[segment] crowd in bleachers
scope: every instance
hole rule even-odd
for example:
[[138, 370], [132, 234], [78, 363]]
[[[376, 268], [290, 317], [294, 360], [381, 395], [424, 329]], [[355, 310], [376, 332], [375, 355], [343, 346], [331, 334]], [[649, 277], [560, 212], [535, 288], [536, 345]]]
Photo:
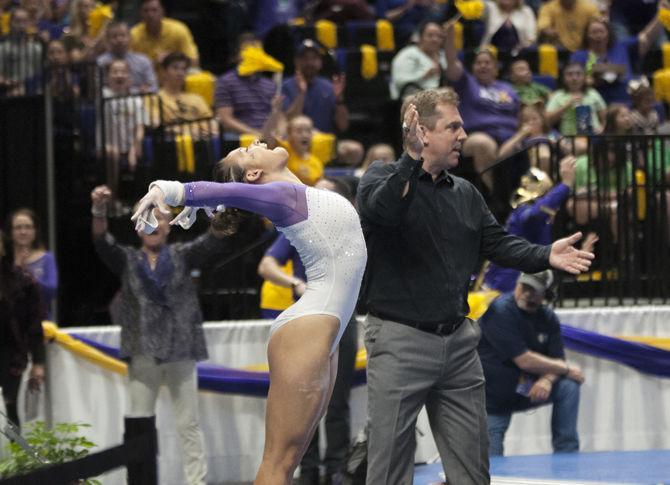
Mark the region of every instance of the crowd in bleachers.
[[[103, 278], [90, 268], [101, 268], [100, 260], [86, 261], [87, 223], [92, 218], [97, 245], [106, 241], [107, 223], [131, 231], [128, 221], [133, 204], [153, 178], [184, 181], [210, 179], [214, 164], [232, 148], [250, 145], [256, 139], [287, 149], [289, 169], [306, 185], [331, 184], [340, 193], [355, 194], [359, 179], [372, 163], [393, 163], [403, 150], [400, 119], [418, 91], [447, 86], [458, 94], [460, 115], [467, 134], [455, 173], [474, 183], [507, 232], [541, 245], [575, 230], [589, 231], [582, 247], [590, 251], [599, 239], [593, 271], [566, 282], [602, 283], [604, 297], [642, 296], [667, 302], [670, 291], [670, 129], [666, 103], [670, 101], [670, 0], [249, 0], [185, 2], [158, 0], [98, 3], [94, 0], [0, 0], [0, 99], [44, 96], [50, 106], [56, 181], [62, 269], [61, 312], [70, 323], [94, 324], [95, 305], [107, 307]], [[261, 291], [256, 266], [270, 233], [262, 222], [254, 223], [252, 243], [231, 236], [225, 257], [201, 272], [175, 274], [190, 285], [188, 275], [200, 275], [199, 297], [208, 319], [234, 319], [281, 312], [292, 303], [298, 278], [271, 292], [269, 278]], [[7, 259], [0, 254], [0, 271], [12, 264], [28, 270], [39, 283], [51, 317], [59, 285], [55, 259], [40, 242], [36, 213], [22, 209], [6, 218]], [[483, 262], [469, 289], [512, 290], [516, 281], [505, 268]], [[155, 248], [153, 263], [140, 264], [137, 270], [150, 288], [157, 288], [152, 275], [162, 253]], [[75, 188], [86, 197], [93, 187], [105, 183], [91, 194], [94, 207], [77, 205], [77, 196], [61, 189]], [[38, 386], [45, 372], [37, 360], [32, 377]], [[584, 297], [579, 287], [571, 296]], [[0, 122], [0, 148], [4, 135]]]
[[[653, 75], [643, 61], [648, 51], [666, 38], [657, 13], [663, 6], [647, 0], [552, 0], [546, 2], [515, 0], [445, 2], [433, 0], [382, 1], [260, 2], [245, 4], [249, 19], [239, 19], [239, 30], [254, 30], [239, 36], [237, 45], [223, 49], [236, 54], [225, 61], [233, 69], [215, 73], [201, 69], [199, 48], [187, 24], [167, 16], [160, 0], [136, 1], [140, 21], [131, 27], [114, 10], [115, 4], [97, 4], [92, 0], [55, 1], [40, 0], [8, 1], [1, 4], [0, 87], [4, 96], [28, 94], [38, 89], [42, 61], [50, 67], [52, 93], [57, 97], [78, 97], [84, 82], [94, 83], [105, 99], [157, 92], [148, 114], [134, 113], [148, 98], [104, 104], [112, 112], [97, 117], [98, 122], [126, 127], [107, 127], [99, 138], [104, 138], [103, 157], [133, 168], [141, 157], [144, 134], [139, 128], [187, 122], [187, 135], [200, 139], [216, 135], [220, 123], [223, 139], [248, 141], [249, 136], [260, 136], [271, 113], [272, 98], [279, 93], [284, 97], [282, 115], [274, 127], [280, 137], [286, 134], [287, 120], [299, 114], [310, 118], [315, 130], [348, 140], [321, 157], [324, 165], [334, 160], [356, 168], [363, 160], [364, 146], [386, 141], [400, 148], [397, 134], [378, 118], [397, 113], [395, 101], [421, 89], [452, 84], [461, 96], [466, 128], [471, 135], [465, 154], [473, 158], [476, 173], [496, 159], [504, 142], [528, 129], [519, 119], [521, 106], [538, 104], [547, 136], [601, 133], [607, 104], [622, 103], [633, 108], [633, 131], [654, 132], [664, 119], [663, 107], [653, 98], [654, 90], [641, 75]], [[283, 82], [256, 71], [242, 75], [239, 70], [240, 50], [264, 41], [265, 49], [287, 65]], [[78, 70], [64, 67], [85, 62], [96, 63], [102, 70], [102, 81], [88, 79]], [[483, 184], [492, 190], [495, 175], [486, 175]], [[108, 180], [113, 184], [112, 170], [108, 168]], [[192, 123], [211, 118], [210, 123]], [[633, 104], [634, 98], [646, 100]]]
[[[665, 30], [670, 11], [664, 1], [636, 0], [389, 0], [265, 1], [230, 4], [220, 27], [229, 41], [224, 45], [209, 45], [217, 33], [203, 6], [199, 21], [183, 13], [178, 2], [141, 0], [119, 7], [116, 2], [99, 4], [91, 0], [3, 0], [0, 9], [0, 97], [35, 95], [48, 89], [55, 103], [54, 133], [74, 133], [84, 141], [84, 153], [99, 167], [100, 179], [110, 186], [116, 200], [109, 214], [125, 215], [149, 178], [208, 179], [213, 165], [230, 148], [261, 138], [288, 149], [291, 169], [310, 186], [325, 175], [345, 176], [354, 185], [375, 151], [385, 157], [403, 150], [398, 121], [402, 103], [421, 89], [450, 85], [461, 97], [460, 109], [468, 135], [459, 172], [477, 184], [501, 222], [511, 210], [510, 197], [529, 167], [539, 168], [559, 180], [559, 160], [568, 154], [577, 157], [573, 196], [566, 206], [575, 225], [606, 227], [617, 241], [616, 211], [621, 209], [621, 196], [636, 183], [652, 183], [656, 194], [665, 194], [670, 154], [659, 137], [653, 146], [625, 142], [621, 151], [599, 151], [588, 135], [652, 135], [669, 133], [665, 102], [670, 99], [670, 50]], [[218, 48], [222, 56], [214, 62], [211, 53]], [[597, 185], [598, 197], [590, 190]]]

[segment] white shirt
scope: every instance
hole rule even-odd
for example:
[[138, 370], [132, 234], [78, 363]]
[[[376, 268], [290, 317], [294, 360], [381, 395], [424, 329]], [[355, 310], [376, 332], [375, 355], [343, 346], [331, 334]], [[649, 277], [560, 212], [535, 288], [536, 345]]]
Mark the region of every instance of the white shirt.
[[512, 24], [515, 28], [521, 44], [525, 46], [536, 42], [537, 35], [536, 28], [536, 19], [532, 10], [529, 6], [525, 5], [518, 9], [513, 10], [511, 14], [507, 14], [499, 9], [497, 2], [491, 1], [486, 1], [486, 30], [481, 43], [483, 45], [490, 44], [491, 39], [499, 29], [509, 18]]
[[[424, 89], [437, 88], [440, 83], [440, 74], [438, 73], [426, 78], [424, 77], [427, 71], [434, 67], [434, 61], [416, 45], [411, 45], [402, 49], [397, 53], [392, 62], [390, 89], [391, 99], [398, 99], [404, 86], [410, 83], [414, 83]], [[446, 57], [442, 49], [439, 55], [439, 63], [444, 71], [447, 66]]]

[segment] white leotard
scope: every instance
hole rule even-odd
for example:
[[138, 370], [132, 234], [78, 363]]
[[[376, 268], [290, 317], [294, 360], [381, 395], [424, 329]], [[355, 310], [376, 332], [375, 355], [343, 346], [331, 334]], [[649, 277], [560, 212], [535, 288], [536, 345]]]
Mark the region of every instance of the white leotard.
[[331, 315], [339, 319], [340, 328], [330, 353], [335, 350], [355, 308], [367, 259], [367, 251], [358, 215], [352, 204], [339, 194], [291, 183], [279, 182], [257, 185], [238, 183], [226, 183], [196, 182], [185, 184], [185, 205], [199, 207], [215, 207], [219, 204], [248, 210], [268, 217], [286, 237], [295, 248], [305, 268], [307, 281], [306, 291], [300, 299], [278, 316], [271, 328], [271, 333], [290, 321], [302, 316], [317, 314]]
[[313, 314], [327, 314], [337, 317], [340, 321], [340, 329], [331, 353], [336, 347], [355, 308], [367, 258], [366, 244], [362, 232], [358, 215], [353, 206], [343, 197], [335, 193], [308, 187], [305, 192], [307, 202], [308, 218], [302, 221], [287, 227], [278, 227], [296, 249], [305, 267], [307, 282], [306, 291], [302, 297], [278, 316], [271, 328], [272, 333], [288, 322], [298, 317]]

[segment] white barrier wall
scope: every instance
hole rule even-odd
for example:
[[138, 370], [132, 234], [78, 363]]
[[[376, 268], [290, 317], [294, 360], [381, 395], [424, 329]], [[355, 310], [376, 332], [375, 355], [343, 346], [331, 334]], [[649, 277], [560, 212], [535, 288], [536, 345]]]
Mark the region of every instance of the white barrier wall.
[[[580, 409], [579, 429], [583, 451], [670, 449], [670, 380], [647, 376], [627, 367], [608, 361], [568, 352], [568, 359], [582, 367], [587, 380], [583, 388]], [[106, 448], [122, 442], [123, 415], [127, 405], [126, 378], [103, 369], [66, 351], [56, 344], [50, 344], [48, 350], [47, 417], [55, 422], [68, 421], [86, 422], [94, 425], [87, 436], [101, 448]], [[208, 451], [209, 470], [208, 483], [252, 480], [263, 450], [265, 399], [200, 392], [200, 416]], [[562, 310], [559, 314], [563, 322], [588, 330], [610, 335], [629, 335], [670, 336], [670, 307], [637, 307], [633, 308]], [[267, 321], [235, 321], [205, 324], [211, 363], [232, 367], [240, 367], [264, 362], [269, 326]], [[505, 441], [506, 454], [533, 454], [550, 452], [550, 408], [544, 408], [514, 416]], [[157, 409], [160, 457], [160, 483], [167, 485], [184, 484], [177, 436], [167, 391], [161, 390]], [[419, 417], [416, 461], [429, 461], [437, 455], [424, 411]], [[118, 346], [119, 333], [116, 327], [68, 328], [67, 330], [105, 344]], [[365, 423], [366, 390], [362, 386], [352, 392], [352, 432], [356, 433]], [[105, 485], [124, 484], [125, 471], [116, 471], [102, 478]]]

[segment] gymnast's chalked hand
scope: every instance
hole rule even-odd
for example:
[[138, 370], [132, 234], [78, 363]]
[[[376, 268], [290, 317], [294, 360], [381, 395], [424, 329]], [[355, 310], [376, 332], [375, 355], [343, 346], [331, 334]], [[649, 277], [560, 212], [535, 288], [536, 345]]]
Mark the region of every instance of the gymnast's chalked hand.
[[153, 185], [145, 196], [140, 201], [137, 210], [130, 220], [135, 222], [135, 228], [137, 232], [143, 231], [147, 234], [151, 234], [158, 226], [158, 222], [152, 210], [156, 207], [164, 213], [170, 213], [169, 208], [165, 205], [164, 198], [164, 194], [160, 187]]

